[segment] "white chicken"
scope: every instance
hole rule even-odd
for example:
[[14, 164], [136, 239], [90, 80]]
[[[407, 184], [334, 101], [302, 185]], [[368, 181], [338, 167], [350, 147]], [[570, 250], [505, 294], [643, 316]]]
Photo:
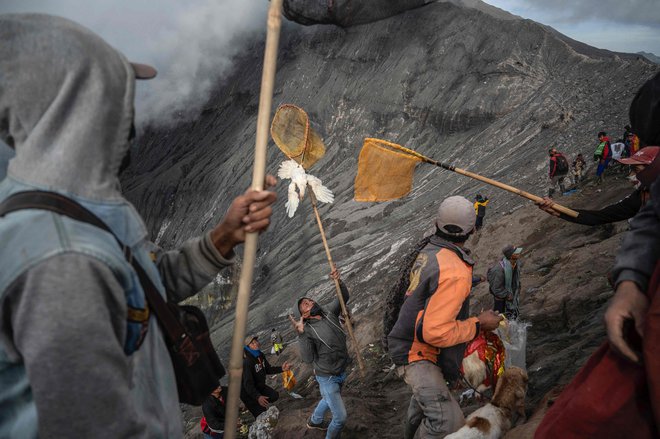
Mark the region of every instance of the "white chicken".
[[327, 187], [323, 186], [321, 180], [314, 176], [306, 173], [304, 168], [294, 160], [288, 160], [281, 163], [278, 173], [278, 177], [282, 179], [291, 179], [288, 189], [288, 200], [286, 204], [287, 213], [290, 218], [294, 216], [300, 202], [303, 198], [308, 184], [318, 201], [331, 204], [334, 200], [334, 195]]

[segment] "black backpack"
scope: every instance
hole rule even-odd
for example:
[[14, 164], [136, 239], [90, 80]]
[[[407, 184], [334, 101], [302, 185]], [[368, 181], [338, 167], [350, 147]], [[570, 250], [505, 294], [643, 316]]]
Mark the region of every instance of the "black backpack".
[[561, 154], [556, 154], [555, 158], [556, 162], [556, 170], [555, 174], [560, 175], [565, 174], [567, 173], [569, 169], [569, 165], [567, 159]]

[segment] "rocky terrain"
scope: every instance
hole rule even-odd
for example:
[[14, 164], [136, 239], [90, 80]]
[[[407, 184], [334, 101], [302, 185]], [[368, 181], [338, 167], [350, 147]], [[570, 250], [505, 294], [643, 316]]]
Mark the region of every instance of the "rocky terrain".
[[[484, 230], [471, 241], [481, 273], [497, 259], [500, 247], [513, 240], [526, 246], [523, 313], [532, 323], [527, 355], [530, 374], [529, 414], [546, 393], [569, 379], [604, 336], [599, 319], [610, 293], [605, 277], [625, 224], [591, 229], [554, 220], [522, 199], [449, 172], [420, 164], [412, 193], [403, 199], [385, 203], [358, 203], [351, 199], [358, 155], [364, 137], [377, 137], [393, 141], [435, 158], [541, 195], [546, 191], [547, 148], [554, 145], [571, 157], [579, 151], [590, 157], [598, 130], [609, 131], [615, 139], [627, 121], [627, 108], [637, 88], [660, 68], [638, 56], [610, 53], [578, 43], [532, 21], [481, 11], [477, 2], [461, 1], [471, 7], [435, 2], [373, 23], [346, 28], [286, 23], [282, 31], [274, 104], [293, 103], [304, 108], [325, 140], [328, 154], [310, 170], [335, 192], [335, 204], [320, 207], [333, 255], [353, 295], [351, 300], [359, 346], [371, 367], [367, 381], [353, 373], [345, 389], [350, 413], [359, 413], [350, 419], [345, 437], [397, 437], [409, 395], [403, 382], [382, 370], [390, 366], [380, 344], [383, 307], [391, 286], [399, 277], [401, 261], [419, 239], [432, 230], [432, 219], [440, 199], [457, 193], [472, 198], [477, 191], [492, 198]], [[231, 75], [218, 84], [203, 111], [193, 121], [167, 127], [150, 127], [142, 134], [133, 167], [122, 177], [125, 191], [146, 219], [153, 237], [163, 247], [172, 247], [211, 228], [221, 217], [232, 199], [250, 184], [263, 45], [259, 40], [247, 44]], [[249, 322], [251, 331], [289, 330], [285, 317], [296, 298], [304, 294], [324, 302], [334, 294], [326, 275], [329, 270], [308, 200], [304, 201], [293, 219], [285, 217], [286, 186], [280, 183], [272, 228], [261, 237]], [[213, 339], [226, 363], [233, 322], [232, 311], [222, 312], [219, 297], [231, 297], [238, 267], [218, 278], [198, 300], [213, 311]], [[304, 401], [282, 400], [281, 437], [315, 437], [302, 428], [317, 390], [308, 380], [309, 370], [301, 365], [296, 368]], [[599, 205], [615, 199], [630, 190], [624, 182], [611, 181], [599, 188], [587, 187], [581, 195], [566, 199], [570, 205]], [[284, 157], [275, 146], [269, 148], [268, 171], [274, 174]], [[473, 310], [489, 304], [485, 285], [476, 289]], [[295, 343], [283, 355], [295, 360]], [[188, 415], [191, 431], [195, 431], [193, 410]]]

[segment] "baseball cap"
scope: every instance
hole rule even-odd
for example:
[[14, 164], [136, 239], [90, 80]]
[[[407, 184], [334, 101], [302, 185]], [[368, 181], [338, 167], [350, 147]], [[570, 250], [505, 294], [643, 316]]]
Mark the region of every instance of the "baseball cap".
[[522, 253], [523, 249], [522, 247], [516, 247], [512, 245], [506, 245], [502, 250], [503, 255], [507, 258], [511, 258], [512, 255], [518, 255]]
[[660, 151], [660, 146], [649, 146], [641, 149], [631, 157], [627, 158], [618, 159], [619, 162], [626, 165], [650, 165], [655, 159]]
[[258, 341], [258, 336], [254, 334], [250, 335], [249, 335], [245, 338], [244, 343], [246, 346], [250, 344], [253, 340], [257, 339]]
[[447, 198], [440, 204], [436, 218], [436, 225], [441, 232], [455, 237], [467, 235], [475, 228], [476, 216], [472, 202], [461, 196], [452, 196]]

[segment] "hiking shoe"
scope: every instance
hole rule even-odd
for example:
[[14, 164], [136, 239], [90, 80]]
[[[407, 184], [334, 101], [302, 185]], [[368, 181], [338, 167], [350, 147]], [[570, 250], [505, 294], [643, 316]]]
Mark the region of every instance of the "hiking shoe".
[[313, 423], [310, 417], [307, 422], [307, 428], [312, 429], [324, 430], [324, 431], [328, 429], [330, 422], [326, 420], [324, 420], [319, 423]]

